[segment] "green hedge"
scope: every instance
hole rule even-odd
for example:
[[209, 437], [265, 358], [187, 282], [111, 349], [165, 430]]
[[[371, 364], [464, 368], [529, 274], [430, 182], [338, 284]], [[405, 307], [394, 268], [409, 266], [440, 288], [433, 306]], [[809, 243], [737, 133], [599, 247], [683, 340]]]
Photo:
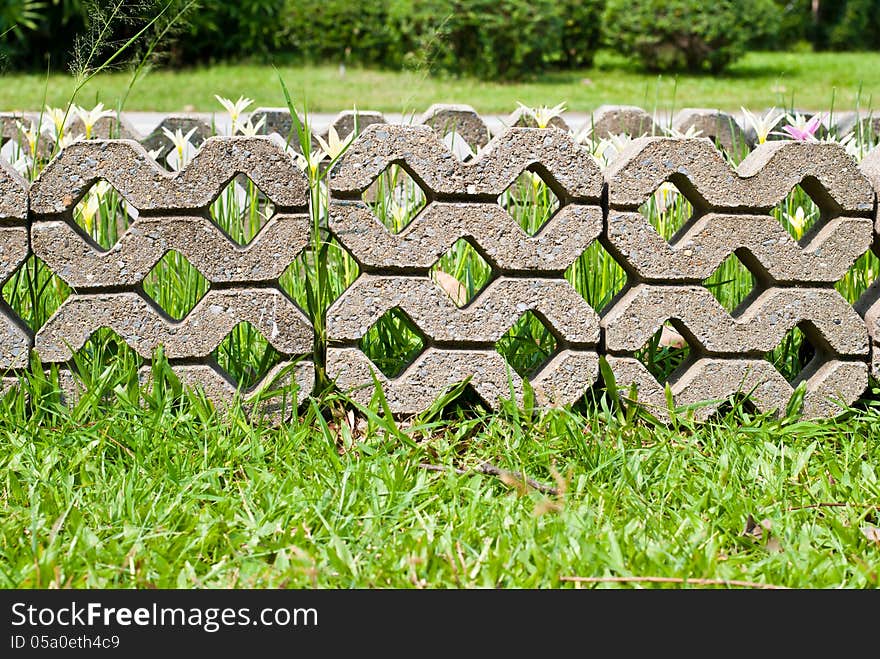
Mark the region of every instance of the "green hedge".
[[719, 72], [744, 53], [750, 43], [779, 29], [779, 10], [772, 0], [718, 0], [708, 3], [698, 0], [608, 0], [604, 17], [604, 39], [608, 46], [618, 52], [635, 58], [649, 71], [665, 71], [678, 70]]
[[358, 4], [342, 0], [288, 0], [284, 12], [283, 49], [295, 58], [311, 62], [345, 62], [397, 68], [403, 67], [487, 78], [514, 79], [528, 77], [549, 68], [590, 65], [599, 41], [603, 0], [381, 0]]

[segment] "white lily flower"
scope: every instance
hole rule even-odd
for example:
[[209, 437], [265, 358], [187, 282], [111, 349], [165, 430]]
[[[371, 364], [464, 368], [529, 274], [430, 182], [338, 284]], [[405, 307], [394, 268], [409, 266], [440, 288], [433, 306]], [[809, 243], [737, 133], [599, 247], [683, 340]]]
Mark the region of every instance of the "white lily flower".
[[86, 230], [90, 235], [93, 229], [95, 217], [100, 209], [100, 205], [103, 198], [111, 189], [110, 185], [104, 180], [100, 180], [90, 189], [85, 199], [85, 202], [78, 205], [80, 216]]
[[61, 138], [58, 141], [58, 146], [59, 150], [63, 149], [72, 144], [78, 142], [85, 140], [85, 135], [81, 133], [74, 136], [67, 134], [62, 134]]
[[116, 116], [114, 110], [105, 110], [103, 103], [99, 103], [91, 110], [87, 110], [75, 104], [72, 109], [78, 116], [83, 123], [85, 128], [85, 139], [91, 139], [92, 130], [97, 123], [103, 118]]
[[803, 207], [799, 205], [793, 214], [785, 213], [785, 217], [789, 222], [795, 233], [795, 239], [798, 240], [802, 237], [806, 223], [806, 215]]
[[785, 118], [785, 113], [773, 107], [766, 112], [763, 117], [758, 117], [750, 112], [745, 108], [741, 106], [741, 110], [747, 122], [755, 131], [759, 145], [765, 143], [771, 131], [784, 116]]
[[324, 158], [326, 154], [322, 150], [317, 151], [311, 151], [306, 155], [296, 152], [296, 160], [297, 164], [301, 170], [309, 174], [310, 178], [314, 178], [316, 175], [321, 162]]
[[189, 140], [198, 128], [194, 127], [184, 135], [179, 127], [173, 132], [163, 125], [162, 129], [164, 134], [172, 143], [175, 149], [173, 153], [176, 157], [176, 162], [168, 161], [172, 168], [179, 172], [186, 164], [187, 160], [186, 153], [192, 146]]
[[60, 140], [63, 136], [64, 130], [64, 124], [67, 113], [63, 108], [54, 108], [47, 105], [45, 107], [45, 114], [50, 119], [52, 127], [54, 130], [53, 136], [56, 141]]
[[354, 137], [354, 132], [349, 133], [344, 139], [340, 139], [338, 134], [334, 127], [331, 126], [328, 131], [328, 139], [325, 141], [320, 135], [314, 135], [322, 150], [321, 161], [327, 156], [332, 161], [337, 159], [348, 147]]
[[667, 135], [674, 138], [695, 138], [702, 135], [702, 130], [698, 130], [695, 125], [690, 125], [686, 131], [681, 131], [671, 126], [669, 127], [662, 127], [662, 131]]
[[32, 161], [27, 155], [22, 155], [10, 163], [12, 168], [19, 174], [25, 178], [28, 178], [29, 171], [32, 165]]
[[681, 193], [677, 187], [672, 183], [667, 181], [660, 185], [654, 194], [658, 213], [662, 215], [674, 206]]
[[[252, 137], [260, 134], [260, 129], [264, 126], [266, 119], [265, 115], [254, 126], [250, 117], [247, 122], [243, 124], [239, 124], [237, 128], [240, 133], [245, 136]], [[234, 125], [233, 129], [233, 133], [235, 132], [236, 128]]]
[[550, 122], [553, 118], [561, 116], [566, 109], [564, 101], [551, 108], [544, 106], [533, 108], [527, 106], [518, 101], [518, 106], [527, 114], [533, 118], [538, 128], [547, 128]]
[[16, 120], [16, 125], [20, 132], [26, 139], [30, 156], [34, 157], [36, 153], [36, 149], [38, 134], [37, 128], [33, 120], [30, 123], [30, 127], [26, 129], [20, 121]]
[[232, 123], [232, 133], [234, 134], [238, 125], [241, 114], [254, 100], [241, 96], [234, 102], [228, 99], [215, 94], [215, 97], [221, 105], [225, 108], [231, 119]]

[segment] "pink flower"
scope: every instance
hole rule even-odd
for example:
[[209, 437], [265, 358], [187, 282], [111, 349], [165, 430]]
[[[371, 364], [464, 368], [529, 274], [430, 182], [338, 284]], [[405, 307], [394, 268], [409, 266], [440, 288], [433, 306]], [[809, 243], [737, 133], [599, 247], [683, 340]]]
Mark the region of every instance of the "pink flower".
[[788, 115], [789, 125], [783, 126], [781, 130], [785, 133], [776, 133], [794, 140], [801, 141], [816, 141], [815, 134], [821, 124], [822, 118], [819, 114], [812, 116], [808, 121], [798, 114], [794, 118]]

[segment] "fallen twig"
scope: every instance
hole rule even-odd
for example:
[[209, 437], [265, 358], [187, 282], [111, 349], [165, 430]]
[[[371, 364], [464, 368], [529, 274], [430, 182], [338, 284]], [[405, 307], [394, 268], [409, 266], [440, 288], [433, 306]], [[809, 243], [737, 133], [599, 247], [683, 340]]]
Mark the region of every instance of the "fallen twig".
[[418, 467], [430, 471], [445, 472], [452, 471], [457, 474], [463, 475], [474, 471], [478, 473], [495, 476], [507, 481], [517, 481], [526, 485], [539, 492], [554, 496], [558, 496], [559, 492], [557, 488], [551, 486], [526, 477], [521, 473], [501, 469], [487, 462], [483, 462], [479, 466], [472, 470], [425, 463], [421, 463]]
[[705, 586], [710, 585], [763, 589], [788, 589], [787, 587], [764, 583], [734, 580], [695, 578], [659, 577], [653, 576], [611, 577], [595, 577], [561, 576], [559, 581], [582, 583], [626, 583], [635, 582], [668, 583]]
[[794, 511], [827, 507], [846, 507], [869, 508], [880, 510], [880, 505], [865, 503], [835, 502], [818, 502], [820, 503], [788, 508], [788, 511]]

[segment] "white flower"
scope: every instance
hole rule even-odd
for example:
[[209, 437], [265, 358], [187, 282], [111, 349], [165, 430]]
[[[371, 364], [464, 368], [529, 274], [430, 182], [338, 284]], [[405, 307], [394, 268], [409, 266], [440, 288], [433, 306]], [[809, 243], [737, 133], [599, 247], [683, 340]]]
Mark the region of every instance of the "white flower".
[[30, 123], [30, 127], [26, 129], [20, 121], [16, 120], [16, 125], [27, 142], [30, 156], [34, 157], [36, 153], [36, 149], [38, 133], [36, 125], [32, 120]]
[[[237, 125], [240, 133], [245, 136], [252, 137], [260, 134], [260, 129], [264, 126], [266, 119], [264, 115], [254, 126], [250, 117], [246, 123]], [[233, 132], [235, 131], [235, 127], [233, 127]]]
[[91, 234], [94, 224], [94, 220], [100, 208], [101, 202], [103, 198], [111, 189], [110, 185], [105, 180], [100, 180], [90, 189], [86, 197], [85, 202], [78, 206], [81, 218], [86, 230]]
[[561, 116], [566, 109], [565, 102], [562, 102], [552, 108], [545, 106], [534, 108], [529, 107], [518, 101], [518, 106], [527, 114], [533, 118], [538, 128], [547, 128], [550, 122], [553, 118]]
[[66, 119], [67, 113], [63, 108], [54, 108], [47, 105], [45, 107], [45, 113], [52, 123], [53, 133], [53, 137], [55, 140], [59, 140], [63, 137], [64, 127], [64, 123]]
[[322, 152], [321, 160], [328, 156], [331, 161], [336, 160], [346, 149], [354, 138], [354, 132], [348, 134], [345, 139], [340, 139], [337, 132], [332, 125], [328, 131], [328, 139], [325, 141], [320, 135], [314, 135], [321, 148]]
[[672, 138], [694, 138], [698, 137], [702, 134], [702, 130], [697, 130], [695, 125], [690, 125], [687, 130], [683, 132], [671, 126], [669, 127], [661, 127], [662, 131]]
[[752, 128], [755, 132], [759, 144], [765, 143], [772, 130], [785, 115], [785, 113], [773, 107], [766, 112], [763, 117], [759, 117], [753, 114], [745, 108], [740, 106], [746, 121]]
[[186, 152], [190, 146], [189, 140], [195, 132], [197, 128], [193, 128], [184, 135], [181, 129], [177, 128], [175, 132], [171, 132], [168, 128], [163, 126], [162, 129], [165, 135], [172, 143], [175, 149], [174, 154], [176, 157], [176, 163], [168, 162], [172, 167], [178, 171], [184, 167], [186, 163]]
[[31, 160], [27, 155], [22, 155], [15, 160], [11, 164], [14, 170], [23, 177], [28, 178], [28, 174], [32, 164]]
[[677, 187], [672, 183], [667, 181], [660, 185], [654, 194], [658, 213], [662, 215], [668, 210], [673, 207], [681, 194]]
[[70, 136], [69, 134], [63, 134], [58, 142], [58, 146], [59, 150], [63, 149], [72, 144], [78, 142], [83, 141], [85, 138], [84, 134], [81, 133], [74, 136]]
[[83, 123], [85, 128], [85, 139], [91, 139], [92, 129], [102, 118], [115, 116], [115, 112], [111, 110], [105, 110], [102, 102], [98, 104], [91, 110], [86, 110], [78, 105], [74, 105], [73, 109]]
[[784, 216], [788, 221], [795, 233], [795, 237], [798, 241], [802, 237], [806, 223], [806, 215], [803, 207], [799, 205], [793, 214], [785, 213]]
[[240, 96], [238, 100], [234, 102], [229, 99], [215, 95], [215, 97], [226, 110], [232, 121], [232, 135], [236, 132], [239, 120], [241, 114], [254, 100]]

